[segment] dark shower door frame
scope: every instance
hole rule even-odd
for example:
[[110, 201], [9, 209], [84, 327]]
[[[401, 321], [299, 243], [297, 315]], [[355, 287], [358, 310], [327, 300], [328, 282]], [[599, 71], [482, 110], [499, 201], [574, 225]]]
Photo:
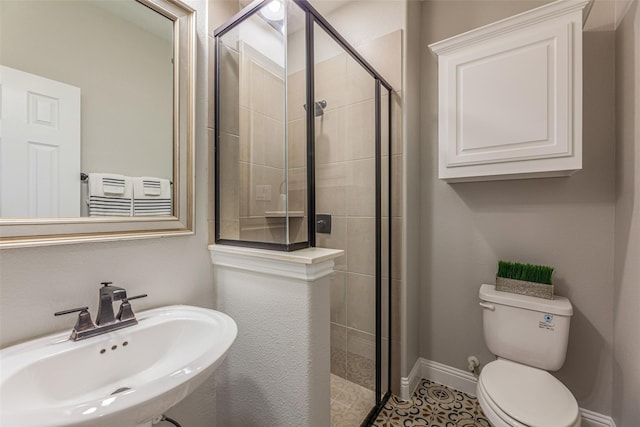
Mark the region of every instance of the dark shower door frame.
[[[315, 91], [314, 24], [318, 25], [342, 48], [372, 76], [375, 81], [375, 154], [376, 194], [375, 198], [376, 256], [375, 278], [376, 286], [376, 373], [375, 386], [376, 403], [363, 422], [363, 426], [372, 424], [391, 394], [390, 388], [392, 359], [391, 352], [392, 333], [391, 322], [391, 285], [392, 281], [391, 262], [392, 252], [391, 245], [392, 237], [391, 168], [392, 98], [393, 88], [338, 32], [307, 0], [291, 0], [305, 12], [306, 80], [306, 105], [315, 105]], [[215, 138], [215, 243], [289, 251], [316, 246], [315, 161], [315, 117], [313, 108], [306, 108], [307, 152], [307, 188], [308, 242], [281, 244], [220, 239], [220, 178], [219, 174], [220, 168], [220, 110], [219, 49], [218, 44], [221, 36], [254, 14], [265, 4], [273, 0], [255, 0], [214, 32], [215, 46]], [[388, 306], [388, 343], [387, 390], [382, 391], [382, 220], [382, 143], [381, 126], [382, 90], [386, 90], [388, 95], [387, 121], [388, 125], [388, 202], [389, 222], [388, 229]]]

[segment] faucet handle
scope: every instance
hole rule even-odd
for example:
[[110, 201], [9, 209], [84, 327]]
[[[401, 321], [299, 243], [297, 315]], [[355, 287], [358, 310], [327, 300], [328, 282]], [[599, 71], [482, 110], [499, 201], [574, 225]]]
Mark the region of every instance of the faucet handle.
[[69, 309], [57, 312], [54, 313], [54, 316], [57, 316], [69, 314], [76, 312], [88, 311], [88, 307], [79, 307], [81, 308], [77, 308]]
[[122, 321], [131, 319], [135, 319], [135, 316], [128, 300], [132, 300], [147, 297], [147, 293], [123, 299], [118, 313], [116, 317], [117, 321]]
[[71, 339], [75, 340], [77, 333], [87, 331], [95, 328], [96, 326], [92, 320], [89, 312], [87, 307], [81, 307], [77, 308], [65, 310], [54, 313], [54, 316], [58, 316], [63, 315], [79, 312], [78, 318], [71, 335]]

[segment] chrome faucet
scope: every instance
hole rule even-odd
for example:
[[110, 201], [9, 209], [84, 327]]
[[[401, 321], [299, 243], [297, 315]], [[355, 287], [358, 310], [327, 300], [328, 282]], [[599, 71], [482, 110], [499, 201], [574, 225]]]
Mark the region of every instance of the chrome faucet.
[[[127, 298], [127, 294], [125, 289], [116, 286], [112, 286], [112, 282], [101, 282], [102, 287], [99, 290], [99, 306], [95, 324], [91, 319], [88, 307], [84, 307], [66, 310], [54, 313], [55, 316], [79, 312], [78, 318], [70, 337], [74, 341], [80, 340], [137, 324], [138, 323], [131, 307], [130, 300], [146, 297], [147, 293]], [[118, 314], [114, 316], [113, 303], [122, 300]]]

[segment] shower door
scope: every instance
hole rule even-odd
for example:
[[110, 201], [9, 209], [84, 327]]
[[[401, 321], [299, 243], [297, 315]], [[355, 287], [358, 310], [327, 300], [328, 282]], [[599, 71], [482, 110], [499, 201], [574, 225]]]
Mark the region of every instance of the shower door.
[[341, 40], [316, 23], [313, 30], [314, 54], [314, 121], [316, 246], [345, 250], [344, 255], [336, 260], [331, 287], [331, 347], [332, 425], [364, 424], [382, 401], [389, 388], [389, 330], [388, 326], [389, 302], [389, 155], [389, 93], [352, 53], [340, 44]]

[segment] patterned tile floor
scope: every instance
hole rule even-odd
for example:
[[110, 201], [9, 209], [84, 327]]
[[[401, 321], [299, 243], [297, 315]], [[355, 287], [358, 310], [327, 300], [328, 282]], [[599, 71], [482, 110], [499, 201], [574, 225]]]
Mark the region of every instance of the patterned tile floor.
[[375, 404], [375, 393], [371, 390], [349, 381], [339, 376], [331, 374], [330, 384], [331, 386], [331, 427], [359, 427], [363, 421]]
[[401, 401], [393, 395], [381, 411], [374, 424], [375, 427], [410, 427], [419, 426], [442, 427], [491, 427], [490, 423], [484, 415], [476, 398], [461, 392], [433, 382], [423, 379], [409, 401]]

